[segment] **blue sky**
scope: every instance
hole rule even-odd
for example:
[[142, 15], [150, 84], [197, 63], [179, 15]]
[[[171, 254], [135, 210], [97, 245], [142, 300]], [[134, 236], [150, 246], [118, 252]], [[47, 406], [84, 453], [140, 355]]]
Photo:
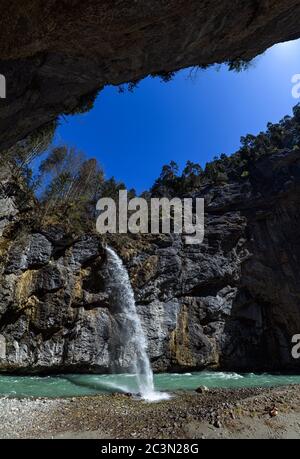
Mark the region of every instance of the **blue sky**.
[[93, 109], [87, 114], [71, 116], [62, 121], [57, 133], [56, 142], [64, 142], [83, 150], [88, 157], [97, 157], [105, 171], [106, 177], [115, 176], [116, 180], [124, 181], [128, 188], [135, 188], [139, 192], [149, 188], [160, 173], [162, 165], [174, 160], [182, 168], [188, 159], [202, 165], [221, 153], [231, 154], [239, 148], [241, 136], [250, 133], [255, 134], [265, 129], [268, 121], [276, 122], [284, 116], [292, 113], [292, 107], [299, 101], [292, 98], [292, 75], [300, 73], [300, 40], [277, 45], [258, 58], [250, 69], [241, 73], [229, 72], [225, 66], [218, 70], [214, 68], [191, 74], [189, 69], [179, 72], [171, 83], [163, 83], [157, 79], [147, 78], [131, 93], [120, 94], [115, 87], [107, 87], [99, 95]]

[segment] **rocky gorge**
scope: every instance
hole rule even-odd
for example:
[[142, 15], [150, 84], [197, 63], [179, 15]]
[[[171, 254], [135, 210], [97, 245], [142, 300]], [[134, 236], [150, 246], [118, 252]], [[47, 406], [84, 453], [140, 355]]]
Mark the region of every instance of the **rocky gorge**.
[[134, 289], [137, 307], [148, 340], [151, 363], [155, 371], [183, 371], [210, 368], [243, 371], [299, 371], [299, 362], [291, 357], [291, 338], [300, 331], [300, 296], [299, 267], [300, 261], [299, 228], [300, 180], [299, 131], [292, 120], [286, 120], [285, 148], [272, 150], [272, 154], [262, 155], [249, 163], [247, 173], [232, 173], [232, 161], [227, 166], [228, 180], [203, 183], [190, 192], [188, 196], [205, 198], [205, 239], [201, 245], [185, 245], [182, 235], [120, 235], [100, 236], [95, 231], [74, 237], [58, 225], [27, 228], [24, 223], [34, 204], [23, 199], [22, 187], [11, 180], [6, 172], [2, 174], [0, 194], [1, 262], [0, 291], [0, 370], [5, 372], [28, 373], [73, 372], [110, 372], [112, 357], [112, 322], [114, 311], [108, 286], [108, 268], [105, 247], [108, 242], [125, 262]]
[[79, 0], [29, 0], [25, 2], [0, 0], [1, 17], [0, 38], [0, 74], [5, 76], [7, 84], [7, 98], [0, 100], [0, 150], [10, 147], [38, 129], [51, 123], [60, 115], [85, 111], [91, 106], [97, 92], [109, 84], [118, 85], [128, 82], [134, 82], [150, 74], [162, 76], [182, 68], [196, 66], [204, 67], [215, 63], [249, 61], [276, 43], [299, 38], [300, 0], [207, 0], [200, 2], [196, 0], [151, 0], [135, 1], [87, 0], [83, 2]]
[[[119, 235], [102, 237], [93, 230], [78, 235], [59, 224], [29, 223], [35, 211], [35, 199], [26, 197], [25, 185], [12, 177], [8, 167], [0, 166], [0, 371], [14, 373], [111, 372], [112, 350], [112, 323], [115, 313], [108, 282], [109, 272], [105, 246], [109, 243], [124, 261], [134, 290], [137, 307], [148, 340], [151, 363], [155, 371], [187, 371], [208, 368], [242, 371], [299, 371], [300, 362], [291, 356], [292, 336], [300, 333], [300, 247], [299, 243], [300, 163], [300, 110], [294, 113], [299, 123], [288, 120], [252, 149], [253, 161], [247, 157], [242, 166], [226, 160], [223, 171], [213, 179], [201, 181], [179, 197], [205, 198], [205, 239], [201, 245], [186, 245], [181, 235]], [[0, 74], [6, 77], [6, 99], [0, 99], [0, 157], [25, 139], [54, 131], [60, 115], [82, 113], [91, 108], [98, 92], [107, 85], [134, 84], [147, 75], [166, 79], [176, 71], [186, 67], [205, 68], [218, 62], [237, 66], [250, 61], [275, 43], [299, 38], [300, 0], [231, 1], [155, 0], [141, 2], [92, 0], [11, 2], [0, 0], [1, 13], [0, 44]], [[268, 154], [257, 154], [262, 148]]]

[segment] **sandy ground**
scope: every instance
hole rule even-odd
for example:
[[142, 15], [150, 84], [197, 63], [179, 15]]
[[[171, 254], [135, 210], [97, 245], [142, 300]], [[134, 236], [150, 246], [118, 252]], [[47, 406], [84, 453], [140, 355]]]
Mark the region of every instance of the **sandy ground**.
[[300, 438], [300, 395], [299, 386], [289, 386], [286, 387], [266, 389], [212, 390], [203, 393], [189, 392], [176, 392], [170, 400], [149, 404], [121, 394], [59, 399], [20, 399], [0, 398], [0, 438], [135, 438], [178, 439], [235, 438]]

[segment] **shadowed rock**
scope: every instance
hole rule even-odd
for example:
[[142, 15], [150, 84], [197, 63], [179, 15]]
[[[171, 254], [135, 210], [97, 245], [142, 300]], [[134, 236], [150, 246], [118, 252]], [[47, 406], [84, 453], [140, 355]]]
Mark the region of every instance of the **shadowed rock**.
[[142, 78], [150, 74], [165, 73], [191, 66], [201, 66], [240, 59], [248, 60], [258, 55], [274, 44], [299, 37], [300, 0], [270, 0], [266, 1], [212, 0], [201, 2], [197, 0], [151, 0], [136, 2], [125, 0], [118, 2], [95, 0], [65, 2], [53, 0], [45, 2], [30, 0], [24, 8], [23, 3], [0, 0], [1, 19], [0, 38], [0, 73], [5, 75], [7, 83], [7, 99], [0, 99], [0, 150], [9, 147], [39, 127], [52, 120], [62, 113], [71, 113], [84, 110], [91, 105], [97, 90], [108, 84], [117, 85]]

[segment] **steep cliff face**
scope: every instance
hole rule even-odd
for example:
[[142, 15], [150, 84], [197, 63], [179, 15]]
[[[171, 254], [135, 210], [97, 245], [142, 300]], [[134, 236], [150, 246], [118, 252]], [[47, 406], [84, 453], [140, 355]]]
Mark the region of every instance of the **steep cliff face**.
[[231, 316], [225, 328], [225, 334], [228, 338], [223, 359], [225, 365], [241, 369], [252, 368], [267, 369], [300, 369], [300, 362], [291, 357], [291, 340], [293, 335], [299, 333], [300, 325], [300, 283], [299, 273], [300, 247], [298, 239], [300, 219], [299, 211], [300, 205], [300, 164], [299, 151], [283, 152], [257, 162], [250, 173], [253, 178], [250, 202], [244, 204], [242, 211], [247, 219], [247, 249], [250, 255], [241, 267], [240, 287], [232, 309]]
[[[200, 246], [186, 245], [179, 235], [115, 236], [110, 242], [126, 263], [135, 292], [138, 311], [149, 340], [149, 351], [153, 366], [156, 371], [198, 369], [208, 366], [238, 370], [299, 370], [299, 362], [291, 358], [291, 337], [300, 332], [300, 247], [298, 238], [300, 195], [300, 163], [299, 150], [287, 148], [253, 162], [247, 178], [201, 187], [193, 195], [206, 198], [205, 242]], [[32, 232], [10, 230], [23, 216], [15, 212], [19, 205], [16, 189], [3, 205], [6, 215], [2, 218], [0, 296], [0, 371], [109, 371], [112, 360], [110, 341], [111, 318], [114, 312], [110, 308], [106, 254], [100, 236], [88, 234], [75, 239], [54, 227]]]
[[133, 258], [131, 266], [141, 312], [150, 336], [150, 347], [156, 368], [186, 369], [197, 368], [208, 365], [235, 370], [280, 370], [299, 369], [299, 362], [291, 357], [292, 336], [300, 331], [300, 282], [299, 274], [300, 248], [298, 240], [299, 229], [300, 181], [300, 161], [299, 152], [284, 151], [269, 157], [258, 160], [249, 172], [249, 179], [241, 183], [234, 182], [200, 191], [199, 196], [205, 196], [206, 206], [205, 241], [201, 246], [185, 246], [177, 239], [169, 241], [169, 247], [157, 247], [153, 255], [141, 254]]
[[149, 74], [167, 72], [190, 66], [204, 65], [238, 59], [251, 59], [275, 43], [299, 38], [300, 0], [205, 0], [145, 0], [141, 1], [81, 0], [64, 1], [60, 0], [29, 0], [25, 2], [0, 0], [1, 19], [0, 36], [0, 73], [6, 76], [7, 84], [7, 99], [0, 99], [0, 150], [11, 146], [39, 127], [53, 120], [61, 113], [70, 113], [83, 107], [95, 91], [107, 84], [118, 84], [139, 79]]

